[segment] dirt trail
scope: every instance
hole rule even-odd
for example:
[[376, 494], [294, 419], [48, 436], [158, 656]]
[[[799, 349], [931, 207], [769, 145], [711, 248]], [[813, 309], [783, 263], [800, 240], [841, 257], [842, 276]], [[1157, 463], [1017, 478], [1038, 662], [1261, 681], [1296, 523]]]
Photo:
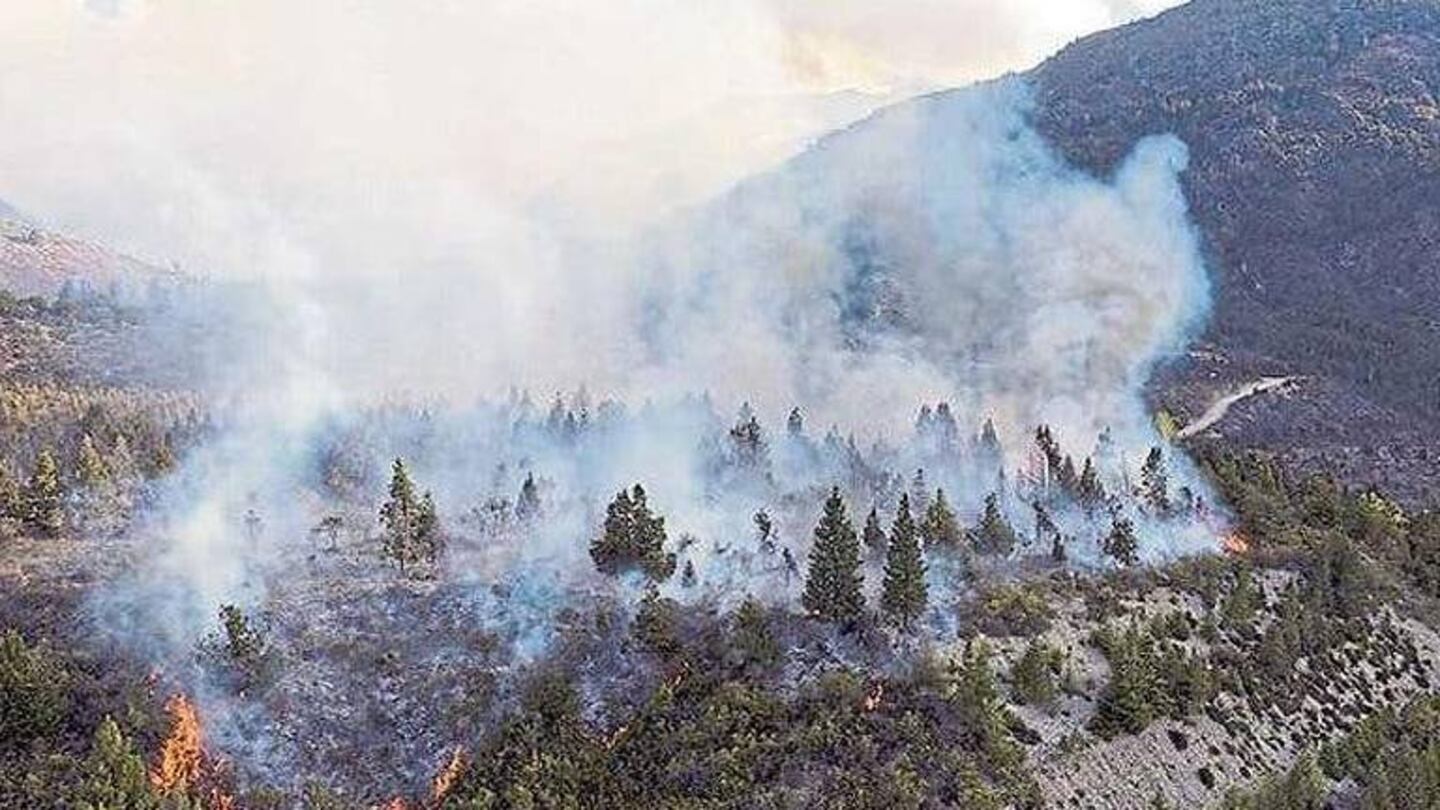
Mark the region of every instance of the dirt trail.
[[1296, 381], [1297, 377], [1264, 377], [1247, 384], [1238, 390], [1215, 400], [1200, 417], [1180, 430], [1176, 436], [1177, 440], [1183, 440], [1199, 434], [1212, 427], [1223, 419], [1233, 405], [1250, 397], [1283, 387]]

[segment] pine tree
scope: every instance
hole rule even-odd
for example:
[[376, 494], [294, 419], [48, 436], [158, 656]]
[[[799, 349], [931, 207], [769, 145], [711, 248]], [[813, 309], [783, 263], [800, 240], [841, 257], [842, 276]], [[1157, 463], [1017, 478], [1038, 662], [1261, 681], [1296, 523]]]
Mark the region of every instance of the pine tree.
[[977, 442], [977, 457], [981, 469], [986, 472], [1000, 468], [1003, 476], [1003, 450], [992, 419], [986, 418]]
[[762, 428], [747, 403], [741, 410], [739, 421], [729, 432], [733, 461], [738, 468], [751, 470], [764, 470], [768, 465], [768, 447]]
[[1049, 512], [1040, 501], [1036, 500], [1031, 504], [1035, 519], [1035, 542], [1037, 546], [1043, 547], [1048, 537], [1052, 539], [1058, 536], [1059, 530]]
[[982, 519], [975, 533], [976, 552], [983, 554], [1009, 555], [1017, 543], [1016, 533], [1005, 518], [998, 505], [998, 497], [992, 493], [986, 497]]
[[556, 438], [565, 438], [565, 425], [567, 412], [562, 395], [557, 392], [547, 415], [545, 425], [546, 431]]
[[1113, 521], [1111, 530], [1104, 541], [1103, 548], [1104, 552], [1122, 566], [1135, 565], [1138, 561], [1138, 543], [1133, 524], [1129, 519], [1118, 517]]
[[9, 520], [22, 521], [26, 518], [25, 499], [18, 482], [4, 463], [0, 461], [0, 520]]
[[129, 482], [139, 478], [139, 470], [127, 436], [121, 433], [116, 439], [107, 461], [106, 465], [111, 475], [112, 481], [119, 482]]
[[34, 740], [44, 740], [56, 734], [65, 718], [69, 707], [69, 677], [61, 661], [45, 646], [27, 644], [19, 632], [12, 628], [0, 633], [0, 750], [5, 750], [7, 743], [22, 747]]
[[1145, 729], [1156, 715], [1155, 699], [1157, 695], [1157, 684], [1154, 663], [1147, 638], [1138, 626], [1133, 625], [1121, 633], [1113, 635], [1104, 650], [1111, 667], [1111, 678], [1101, 695], [1092, 724], [1093, 730], [1102, 737], [1108, 739], [1121, 734], [1137, 734]]
[[923, 615], [928, 599], [927, 584], [925, 578], [926, 568], [922, 555], [917, 531], [911, 515], [908, 497], [902, 494], [898, 510], [892, 527], [886, 555], [881, 605], [884, 612], [902, 628], [908, 630], [914, 620]]
[[1079, 477], [1072, 457], [1066, 454], [1061, 464], [1056, 477], [1057, 482], [1061, 489], [1072, 497], [1076, 497], [1078, 493], [1078, 483]]
[[1012, 668], [1011, 677], [1017, 704], [1047, 707], [1053, 702], [1057, 692], [1056, 673], [1059, 668], [1061, 657], [1060, 652], [1038, 640], [1032, 640], [1021, 657]]
[[259, 542], [263, 535], [264, 527], [264, 521], [256, 508], [253, 506], [246, 509], [243, 518], [244, 529], [247, 541], [253, 547]]
[[83, 810], [152, 810], [159, 807], [159, 802], [150, 789], [144, 762], [134, 746], [111, 717], [106, 716], [97, 729], [90, 754], [83, 765], [83, 776], [75, 798], [75, 806]]
[[848, 623], [860, 618], [864, 608], [859, 540], [849, 519], [838, 487], [834, 487], [824, 506], [824, 512], [814, 532], [815, 542], [811, 552], [802, 602], [809, 613], [819, 619], [835, 623]]
[[169, 436], [165, 435], [160, 438], [151, 455], [150, 462], [150, 470], [152, 477], [161, 477], [173, 471], [177, 464]]
[[799, 408], [795, 407], [791, 411], [787, 420], [787, 433], [791, 438], [798, 439], [804, 436], [804, 421], [803, 416]]
[[973, 748], [991, 758], [997, 766], [1013, 761], [1018, 766], [1020, 757], [1009, 737], [1003, 704], [990, 662], [991, 653], [984, 640], [967, 641], [963, 657], [957, 666], [954, 675], [952, 702], [957, 708], [966, 734]]
[[541, 510], [541, 502], [538, 488], [533, 473], [527, 473], [516, 500], [515, 512], [518, 519], [523, 522], [527, 522], [539, 517]]
[[404, 461], [397, 457], [392, 464], [392, 476], [389, 488], [389, 497], [380, 510], [380, 519], [384, 528], [383, 550], [385, 555], [396, 561], [403, 574], [408, 563], [414, 562], [417, 558], [416, 536], [420, 515], [420, 504], [416, 497], [414, 485]]
[[924, 469], [919, 467], [912, 478], [910, 493], [913, 507], [917, 512], [926, 509], [929, 503], [929, 491]]
[[624, 561], [630, 549], [634, 532], [634, 507], [628, 491], [621, 489], [608, 505], [601, 535], [591, 544], [590, 554], [598, 570], [607, 574], [617, 573], [622, 569]]
[[653, 581], [647, 588], [637, 610], [633, 631], [636, 639], [642, 647], [663, 658], [669, 658], [679, 651], [681, 646], [677, 630], [677, 620], [674, 602], [661, 597]]
[[957, 441], [959, 433], [958, 425], [948, 402], [942, 402], [937, 404], [932, 424], [932, 429], [938, 442], [938, 449], [942, 451], [952, 450]]
[[665, 553], [664, 546], [667, 539], [664, 518], [652, 512], [648, 504], [645, 490], [637, 483], [632, 489], [632, 499], [635, 510], [635, 543], [641, 558], [641, 567], [652, 580], [661, 581], [667, 579], [674, 573], [677, 563], [675, 555]]
[[601, 534], [592, 543], [590, 549], [591, 558], [602, 573], [613, 575], [631, 570], [641, 570], [653, 581], [664, 581], [673, 574], [677, 566], [676, 554], [665, 552], [664, 545], [667, 538], [663, 518], [650, 510], [644, 488], [637, 483], [629, 492], [620, 491], [607, 508], [607, 514]]
[[1168, 515], [1171, 509], [1168, 488], [1168, 476], [1164, 456], [1160, 447], [1156, 446], [1151, 448], [1141, 470], [1141, 479], [1144, 498], [1151, 508], [1159, 515]]
[[440, 525], [436, 506], [430, 492], [426, 491], [418, 504], [415, 521], [415, 540], [417, 557], [422, 557], [428, 562], [433, 563], [437, 561], [443, 551], [443, 536]]
[[773, 521], [765, 510], [761, 509], [757, 511], [753, 517], [753, 521], [756, 528], [759, 545], [762, 551], [772, 554], [775, 550], [775, 545], [773, 537]]
[[109, 481], [110, 474], [103, 458], [96, 448], [93, 439], [89, 434], [85, 434], [82, 438], [76, 457], [76, 468], [78, 477], [82, 485], [87, 489], [93, 491], [100, 489]]
[[1104, 487], [1099, 478], [1098, 471], [1092, 459], [1088, 456], [1084, 462], [1077, 488], [1078, 499], [1087, 511], [1092, 511], [1105, 501]]
[[256, 627], [238, 606], [231, 604], [222, 604], [217, 612], [223, 636], [224, 648], [232, 660], [238, 663], [246, 663], [264, 654], [265, 644], [263, 633]]
[[780, 647], [771, 630], [769, 618], [763, 605], [752, 597], [747, 597], [735, 613], [732, 624], [732, 645], [742, 666], [749, 668], [767, 669], [779, 663], [782, 657]]
[[1047, 477], [1050, 481], [1058, 483], [1062, 464], [1062, 460], [1058, 444], [1049, 426], [1041, 425], [1036, 429], [1035, 442], [1043, 457], [1046, 465]]
[[[885, 533], [881, 527], [877, 509], [873, 505], [867, 517], [862, 534], [862, 539], [865, 547], [872, 554], [885, 554], [887, 541]], [[902, 503], [908, 511], [908, 496], [902, 495]]]
[[25, 494], [27, 521], [35, 532], [47, 537], [56, 537], [63, 527], [62, 494], [59, 472], [55, 459], [49, 450], [45, 449], [38, 454]]
[[921, 527], [921, 533], [927, 545], [939, 547], [956, 548], [961, 544], [963, 534], [955, 513], [948, 503], [943, 489], [937, 489], [934, 498], [927, 507], [924, 520]]

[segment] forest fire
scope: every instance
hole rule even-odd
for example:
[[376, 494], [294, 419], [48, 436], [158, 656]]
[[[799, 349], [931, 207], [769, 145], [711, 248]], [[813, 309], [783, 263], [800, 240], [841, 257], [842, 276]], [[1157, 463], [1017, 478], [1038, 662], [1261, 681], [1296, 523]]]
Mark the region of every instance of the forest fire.
[[432, 780], [429, 798], [427, 802], [412, 804], [402, 797], [397, 796], [380, 805], [375, 806], [374, 810], [418, 810], [418, 808], [437, 808], [443, 805], [462, 777], [468, 764], [465, 748], [457, 745], [451, 755]]
[[464, 746], [457, 746], [446, 764], [437, 774], [432, 782], [431, 801], [434, 806], [439, 806], [454, 788], [463, 774], [467, 764]]
[[183, 694], [177, 693], [167, 701], [165, 710], [170, 719], [170, 730], [161, 746], [159, 756], [149, 775], [150, 782], [157, 792], [163, 795], [185, 794], [192, 795], [208, 792], [207, 810], [234, 810], [234, 798], [214, 783], [217, 776], [209, 764], [202, 745], [201, 727], [198, 713], [193, 703]]
[[201, 772], [202, 754], [198, 713], [192, 703], [182, 694], [176, 694], [168, 700], [165, 709], [170, 719], [170, 730], [161, 747], [159, 758], [150, 772], [150, 782], [157, 791], [163, 794], [181, 792], [196, 784]]
[[1220, 536], [1220, 546], [1226, 554], [1233, 556], [1242, 556], [1249, 553], [1250, 547], [1249, 541], [1241, 530], [1235, 529]]
[[862, 705], [863, 710], [868, 713], [876, 711], [880, 708], [884, 693], [884, 684], [877, 681], [864, 699]]

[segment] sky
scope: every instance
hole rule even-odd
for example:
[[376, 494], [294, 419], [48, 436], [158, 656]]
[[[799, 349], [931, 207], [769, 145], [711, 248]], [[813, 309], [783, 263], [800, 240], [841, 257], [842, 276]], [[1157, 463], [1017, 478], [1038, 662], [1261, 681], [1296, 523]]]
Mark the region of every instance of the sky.
[[739, 179], [776, 164], [817, 136], [907, 96], [1025, 69], [1079, 36], [1159, 11], [1175, 0], [736, 0], [720, 3], [673, 0], [438, 0], [421, 4], [396, 0], [256, 0], [195, 3], [178, 0], [13, 0], [0, 5], [0, 197], [46, 223], [201, 273], [304, 273], [319, 265], [392, 263], [419, 243], [464, 252], [466, 230], [515, 227], [539, 217], [597, 230], [631, 226], [712, 195]]

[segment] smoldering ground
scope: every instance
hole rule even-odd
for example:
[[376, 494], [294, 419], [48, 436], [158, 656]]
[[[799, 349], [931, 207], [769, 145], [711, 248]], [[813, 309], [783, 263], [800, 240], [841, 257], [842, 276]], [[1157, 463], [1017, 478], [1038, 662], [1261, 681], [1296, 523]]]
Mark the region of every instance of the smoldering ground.
[[[1162, 445], [1139, 396], [1150, 369], [1200, 325], [1208, 304], [1207, 280], [1177, 181], [1185, 166], [1185, 146], [1168, 136], [1143, 141], [1112, 178], [1091, 178], [1064, 165], [1026, 124], [1030, 98], [1023, 81], [1006, 80], [889, 109], [711, 202], [633, 235], [597, 240], [554, 221], [501, 219], [476, 254], [390, 273], [292, 278], [243, 304], [208, 294], [194, 297], [229, 373], [213, 374], [215, 435], [189, 454], [135, 534], [148, 548], [135, 574], [96, 595], [96, 616], [202, 697], [219, 748], [272, 780], [300, 761], [312, 773], [345, 732], [342, 704], [360, 699], [374, 721], [352, 727], [369, 742], [399, 733], [411, 742], [383, 764], [425, 768], [451, 726], [415, 720], [422, 697], [456, 706], [469, 698], [454, 678], [505, 678], [548, 654], [585, 607], [602, 602], [633, 610], [644, 583], [597, 574], [587, 552], [615, 492], [640, 482], [666, 523], [679, 572], [661, 590], [678, 601], [725, 611], [749, 594], [794, 609], [820, 499], [839, 485], [857, 522], [874, 506], [887, 526], [902, 492], [923, 506], [940, 489], [972, 528], [991, 494], [1022, 542], [984, 567], [998, 577], [1052, 551], [1033, 511], [1043, 501], [1072, 566], [1105, 566], [1100, 545], [1118, 515], [1134, 522], [1146, 562], [1215, 549], [1213, 499], [1179, 452], [1168, 453], [1171, 489], [1187, 508], [1159, 515], [1134, 494], [1147, 450]], [[393, 458], [402, 457], [438, 502], [448, 546], [438, 565], [417, 582], [380, 559], [376, 515]], [[235, 603], [270, 625], [287, 670], [270, 689], [236, 696], [194, 663], [196, 642], [216, 632], [216, 608]], [[1097, 511], [1053, 494], [1055, 465], [1037, 454], [1034, 429], [1048, 424], [1075, 465], [1092, 459], [1112, 501]], [[930, 561], [931, 611], [920, 632], [940, 642], [953, 636], [955, 600], [974, 584], [973, 567], [937, 552]], [[520, 518], [516, 499], [529, 478], [539, 493], [540, 513]], [[873, 555], [865, 568], [871, 597], [881, 577]], [[332, 515], [339, 523], [329, 542], [315, 528]], [[591, 666], [593, 680], [625, 678]]]

